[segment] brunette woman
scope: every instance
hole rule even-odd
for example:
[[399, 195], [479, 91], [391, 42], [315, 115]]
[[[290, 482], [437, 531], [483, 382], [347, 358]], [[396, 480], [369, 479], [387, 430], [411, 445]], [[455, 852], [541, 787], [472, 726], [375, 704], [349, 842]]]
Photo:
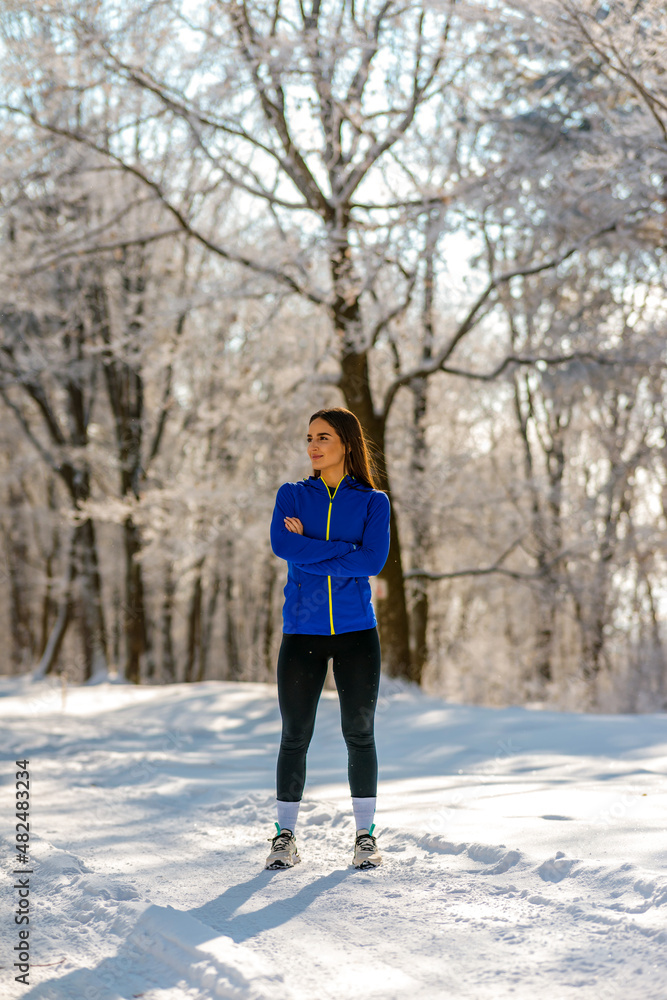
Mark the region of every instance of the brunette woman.
[[277, 667], [278, 696], [282, 720], [282, 732], [277, 764], [277, 831], [265, 866], [270, 869], [291, 867], [300, 860], [294, 833], [306, 776], [306, 757], [330, 657], [340, 703], [342, 729], [348, 752], [348, 773], [356, 830], [353, 863], [358, 868], [372, 868], [382, 863], [373, 832], [378, 770], [374, 733], [374, 721], [381, 667], [381, 651], [369, 579], [381, 571], [388, 557], [390, 536], [390, 502], [386, 493], [376, 488], [367, 444], [358, 418], [346, 408], [319, 409], [310, 419], [305, 443], [313, 472], [301, 481], [283, 483], [277, 493], [270, 531], [273, 553], [287, 561], [287, 582], [284, 589], [283, 632]]

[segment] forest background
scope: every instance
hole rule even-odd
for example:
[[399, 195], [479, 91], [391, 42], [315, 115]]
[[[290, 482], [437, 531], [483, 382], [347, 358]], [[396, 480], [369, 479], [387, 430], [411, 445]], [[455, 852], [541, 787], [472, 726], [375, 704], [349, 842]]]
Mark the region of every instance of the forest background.
[[271, 553], [268, 529], [277, 487], [310, 474], [305, 438], [310, 414], [326, 405], [355, 411], [370, 441], [378, 475], [392, 502], [391, 555], [373, 587], [386, 671], [457, 701], [629, 712], [667, 708], [665, 545], [667, 490], [665, 284], [667, 233], [667, 14], [661, 2], [554, 0], [394, 2], [390, 0], [79, 0], [71, 2], [0, 0], [0, 546], [0, 636], [4, 673], [56, 674], [75, 682], [117, 676], [139, 684], [220, 679], [274, 680], [286, 566]]

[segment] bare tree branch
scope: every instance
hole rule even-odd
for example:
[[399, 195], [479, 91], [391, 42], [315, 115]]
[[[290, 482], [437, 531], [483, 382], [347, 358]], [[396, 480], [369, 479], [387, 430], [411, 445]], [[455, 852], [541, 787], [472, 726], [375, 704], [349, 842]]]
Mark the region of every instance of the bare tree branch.
[[49, 269], [69, 259], [101, 254], [112, 252], [119, 249], [127, 249], [134, 246], [143, 246], [173, 236], [183, 235], [183, 231], [180, 227], [149, 235], [147, 234], [131, 239], [126, 239], [107, 244], [100, 244], [90, 247], [74, 248], [52, 256], [24, 271], [18, 273], [20, 277], [29, 277]]
[[263, 265], [253, 259], [231, 251], [214, 242], [190, 223], [180, 209], [171, 202], [157, 181], [149, 177], [137, 166], [128, 162], [110, 150], [99, 146], [86, 136], [67, 128], [59, 127], [51, 123], [41, 121], [34, 112], [3, 104], [3, 109], [28, 119], [45, 132], [72, 140], [111, 160], [124, 170], [137, 178], [152, 190], [165, 208], [177, 221], [184, 232], [216, 255], [231, 262], [241, 264], [256, 272], [270, 277], [287, 286], [294, 292], [319, 305], [328, 304], [325, 296], [301, 285], [289, 275], [275, 268]]
[[274, 129], [283, 147], [285, 155], [283, 166], [286, 172], [311, 207], [324, 218], [332, 218], [332, 209], [309, 169], [301, 153], [293, 141], [286, 116], [284, 90], [280, 79], [276, 80], [270, 66], [268, 68], [275, 93], [273, 97], [269, 94], [269, 89], [262, 79], [260, 71], [263, 62], [254, 30], [248, 16], [247, 3], [235, 1], [227, 4], [231, 20], [238, 36], [242, 55], [250, 71], [256, 92], [266, 119]]
[[533, 356], [507, 355], [498, 366], [488, 373], [478, 373], [445, 365], [439, 369], [444, 372], [466, 378], [486, 382], [495, 380], [505, 369], [512, 365], [534, 367], [540, 364], [555, 366], [568, 363], [572, 361], [588, 361], [595, 364], [612, 366], [627, 365], [645, 366], [646, 362], [639, 359], [635, 360], [612, 355], [608, 356], [583, 351], [557, 356]]
[[[398, 389], [415, 378], [428, 376], [439, 370], [444, 370], [446, 362], [460, 342], [478, 322], [480, 311], [492, 292], [501, 285], [510, 281], [514, 278], [531, 276], [557, 267], [571, 256], [596, 239], [617, 229], [619, 223], [615, 222], [598, 230], [556, 257], [538, 264], [517, 268], [489, 280], [485, 288], [472, 305], [458, 329], [451, 339], [433, 360], [397, 377], [386, 391], [381, 412], [386, 418]], [[498, 373], [508, 364], [506, 359]]]
[[650, 113], [661, 131], [663, 138], [667, 142], [667, 125], [657, 110], [658, 107], [667, 112], [667, 104], [656, 95], [650, 92], [639, 79], [636, 74], [627, 69], [621, 56], [612, 39], [609, 40], [609, 46], [617, 61], [617, 66], [595, 39], [584, 23], [579, 11], [568, 3], [562, 3], [563, 8], [573, 20], [591, 47], [605, 64], [614, 72], [626, 79], [642, 98]]
[[403, 573], [404, 579], [413, 578], [420, 578], [433, 580], [448, 579], [453, 579], [465, 576], [483, 576], [498, 573], [519, 580], [531, 580], [538, 579], [543, 575], [539, 573], [525, 573], [504, 568], [502, 564], [521, 543], [522, 537], [515, 540], [497, 559], [492, 565], [488, 567], [467, 569], [441, 573], [417, 569], [408, 570]]
[[13, 412], [27, 437], [36, 449], [47, 465], [55, 472], [61, 473], [61, 466], [49, 451], [43, 445], [34, 433], [20, 407], [13, 402], [4, 387], [0, 387], [0, 394], [7, 407]]
[[376, 138], [362, 162], [350, 171], [344, 184], [338, 193], [338, 201], [342, 204], [347, 203], [363, 179], [375, 162], [403, 136], [411, 125], [424, 94], [435, 77], [443, 58], [449, 34], [450, 20], [448, 18], [440, 40], [439, 47], [424, 80], [420, 81], [423, 14], [421, 14], [417, 41], [415, 48], [415, 64], [413, 72], [413, 84], [412, 95], [407, 108], [400, 122], [395, 127], [390, 127], [383, 139]]

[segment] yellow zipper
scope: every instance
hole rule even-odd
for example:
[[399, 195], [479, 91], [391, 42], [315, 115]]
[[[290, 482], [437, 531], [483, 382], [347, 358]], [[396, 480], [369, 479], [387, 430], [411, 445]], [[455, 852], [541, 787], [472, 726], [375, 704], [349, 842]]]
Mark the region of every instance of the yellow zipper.
[[[333, 495], [330, 494], [328, 484], [324, 483], [330, 498], [326, 532], [326, 540], [329, 540], [329, 536], [330, 520], [333, 500], [336, 494], [338, 488], [345, 477], [344, 475], [335, 488]], [[335, 634], [333, 622], [332, 594], [331, 587], [331, 576], [327, 576], [328, 584], [329, 607], [330, 615], [330, 620], [331, 634]]]

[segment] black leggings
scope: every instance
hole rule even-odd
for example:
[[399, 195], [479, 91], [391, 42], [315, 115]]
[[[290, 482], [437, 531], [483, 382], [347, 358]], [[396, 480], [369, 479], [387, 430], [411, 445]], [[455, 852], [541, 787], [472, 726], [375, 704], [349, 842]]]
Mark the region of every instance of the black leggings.
[[348, 774], [351, 793], [353, 797], [375, 797], [377, 788], [377, 759], [374, 736], [374, 721], [381, 667], [381, 656], [377, 627], [332, 635], [283, 634], [277, 665], [278, 698], [282, 719], [282, 733], [277, 765], [277, 799], [283, 801], [301, 801], [306, 773], [306, 756], [313, 732], [317, 707], [326, 677], [328, 659], [333, 657], [333, 671], [340, 702], [342, 731], [348, 749]]

